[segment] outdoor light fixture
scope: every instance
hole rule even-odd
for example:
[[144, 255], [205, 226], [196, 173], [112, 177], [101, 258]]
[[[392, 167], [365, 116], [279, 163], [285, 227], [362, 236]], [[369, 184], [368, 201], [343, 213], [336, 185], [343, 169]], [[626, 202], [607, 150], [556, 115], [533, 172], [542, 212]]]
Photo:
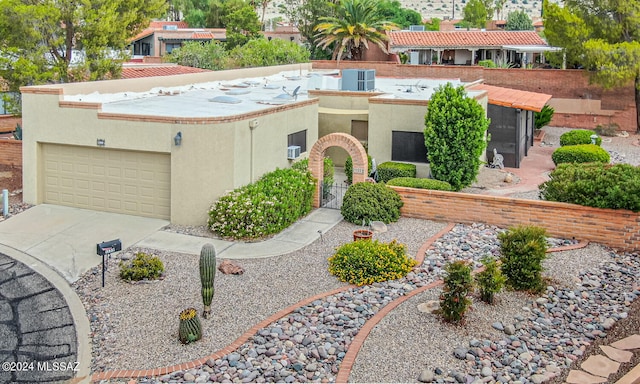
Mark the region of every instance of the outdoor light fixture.
[[592, 144], [596, 144], [597, 138], [598, 140], [598, 135], [594, 134], [593, 133], [590, 137], [591, 141]]
[[106, 146], [105, 145], [105, 139], [97, 139], [97, 146], [102, 147]]
[[177, 133], [173, 139], [176, 146], [180, 146], [181, 145], [182, 137], [182, 133], [181, 131]]

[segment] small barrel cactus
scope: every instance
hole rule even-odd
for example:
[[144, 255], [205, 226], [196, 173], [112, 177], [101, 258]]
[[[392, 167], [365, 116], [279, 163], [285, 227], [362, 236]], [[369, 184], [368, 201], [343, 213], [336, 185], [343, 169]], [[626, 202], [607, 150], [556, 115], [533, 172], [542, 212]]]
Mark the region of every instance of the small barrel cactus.
[[202, 327], [195, 308], [189, 308], [184, 310], [180, 313], [179, 336], [180, 341], [184, 344], [186, 344], [202, 339]]
[[206, 319], [210, 317], [211, 313], [211, 304], [213, 296], [215, 292], [214, 287], [214, 282], [216, 270], [216, 250], [214, 245], [210, 243], [204, 244], [201, 250], [199, 264], [201, 283], [202, 288], [201, 289], [202, 297], [204, 305], [203, 317]]

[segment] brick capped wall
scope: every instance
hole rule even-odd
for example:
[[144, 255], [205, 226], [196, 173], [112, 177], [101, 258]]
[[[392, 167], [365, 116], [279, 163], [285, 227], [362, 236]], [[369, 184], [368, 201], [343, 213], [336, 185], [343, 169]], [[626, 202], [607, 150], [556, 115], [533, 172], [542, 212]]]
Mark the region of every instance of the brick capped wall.
[[[313, 69], [335, 69], [352, 68], [375, 69], [378, 76], [390, 77], [454, 78], [466, 82], [470, 82], [482, 79], [489, 85], [499, 86], [527, 91], [550, 94], [556, 98], [601, 100], [601, 108], [605, 110], [612, 110], [621, 111], [613, 116], [611, 121], [618, 123], [623, 130], [635, 132], [635, 102], [634, 87], [632, 81], [628, 86], [611, 90], [605, 90], [597, 85], [590, 84], [588, 72], [581, 70], [561, 70], [513, 68], [509, 69], [495, 68], [486, 68], [479, 66], [403, 65], [385, 61], [367, 62], [341, 61], [338, 66], [336, 61], [325, 61], [312, 61]], [[553, 120], [552, 125], [573, 128], [595, 128], [597, 124], [609, 123], [609, 117], [596, 115], [574, 114]], [[593, 123], [594, 115], [598, 121]]]
[[402, 216], [431, 220], [471, 224], [477, 221], [505, 228], [517, 225], [533, 225], [544, 227], [551, 236], [591, 241], [626, 251], [640, 251], [640, 214], [625, 210], [600, 209], [569, 204], [544, 201], [517, 199], [502, 197], [397, 187], [392, 187], [400, 194], [404, 204], [401, 210]]
[[0, 115], [0, 132], [10, 132], [14, 131], [17, 124], [21, 124], [21, 118], [19, 117], [15, 117], [11, 115]]
[[0, 164], [5, 165], [18, 166], [22, 166], [22, 141], [9, 139], [2, 139], [0, 142]]

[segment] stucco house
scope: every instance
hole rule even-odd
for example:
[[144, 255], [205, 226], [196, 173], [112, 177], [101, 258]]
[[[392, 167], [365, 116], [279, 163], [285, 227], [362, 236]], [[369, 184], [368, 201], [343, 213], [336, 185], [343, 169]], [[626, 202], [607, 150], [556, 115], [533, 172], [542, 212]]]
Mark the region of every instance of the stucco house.
[[[206, 212], [215, 199], [227, 192], [256, 180], [263, 174], [277, 168], [287, 168], [295, 161], [308, 156], [315, 143], [333, 133], [348, 133], [367, 145], [369, 154], [379, 162], [398, 161], [416, 164], [419, 177], [428, 177], [429, 171], [423, 134], [425, 115], [430, 97], [439, 86], [448, 82], [466, 87], [468, 96], [476, 99], [486, 111], [491, 103], [504, 102], [495, 94], [503, 88], [484, 89], [477, 83], [464, 83], [457, 79], [371, 78], [361, 70], [341, 71], [313, 72], [308, 64], [196, 73], [180, 75], [26, 87], [22, 88], [24, 134], [23, 149], [23, 199], [30, 204], [50, 203], [96, 210], [167, 219], [176, 224], [201, 224], [207, 221]], [[348, 153], [338, 146], [325, 143], [326, 153], [340, 167]], [[521, 104], [505, 107], [527, 109], [528, 103]]]

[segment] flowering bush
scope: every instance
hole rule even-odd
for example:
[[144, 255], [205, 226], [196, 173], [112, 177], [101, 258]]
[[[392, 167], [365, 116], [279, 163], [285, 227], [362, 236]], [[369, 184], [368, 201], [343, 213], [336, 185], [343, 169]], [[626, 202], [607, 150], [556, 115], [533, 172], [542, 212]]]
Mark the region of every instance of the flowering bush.
[[394, 240], [390, 243], [381, 243], [377, 241], [365, 240], [360, 240], [340, 246], [335, 254], [329, 258], [329, 272], [335, 276], [341, 281], [348, 282], [360, 286], [388, 280], [398, 279], [405, 276], [417, 264], [415, 260], [406, 255], [404, 246]]
[[213, 204], [208, 213], [209, 217], [208, 225], [211, 230], [222, 236], [237, 239], [252, 239], [264, 237], [281, 231], [311, 211], [315, 181], [308, 171], [292, 169], [279, 169], [266, 174], [256, 182], [237, 189], [221, 197]]

